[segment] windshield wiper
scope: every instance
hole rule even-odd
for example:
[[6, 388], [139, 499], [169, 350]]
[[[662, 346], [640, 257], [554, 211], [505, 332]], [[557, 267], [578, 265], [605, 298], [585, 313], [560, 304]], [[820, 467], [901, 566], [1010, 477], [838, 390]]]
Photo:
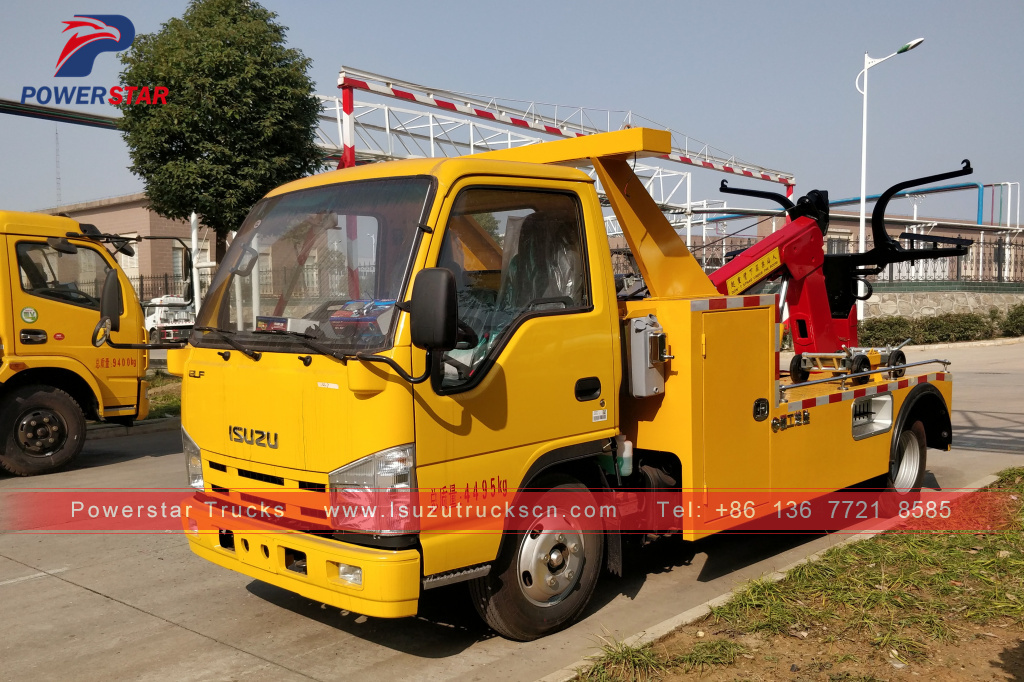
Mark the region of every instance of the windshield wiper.
[[337, 360], [345, 366], [350, 359], [355, 359], [367, 362], [377, 362], [388, 365], [404, 380], [413, 384], [419, 384], [429, 378], [432, 364], [431, 355], [428, 350], [426, 361], [426, 370], [420, 377], [414, 377], [406, 372], [400, 365], [391, 358], [371, 353], [347, 353], [334, 350], [316, 340], [308, 334], [296, 331], [278, 330], [257, 330], [253, 333], [261, 333], [287, 336], [295, 338], [308, 348]]
[[221, 339], [233, 348], [255, 361], [259, 361], [262, 357], [262, 353], [258, 351], [254, 351], [249, 349], [231, 337], [234, 332], [230, 330], [226, 330], [207, 326], [194, 326], [193, 329], [197, 331], [213, 332], [219, 335]]
[[337, 352], [325, 345], [319, 342], [309, 334], [297, 331], [264, 329], [258, 329], [253, 331], [254, 334], [265, 334], [285, 336], [295, 338], [307, 348], [321, 354], [331, 357], [344, 363], [351, 355]]

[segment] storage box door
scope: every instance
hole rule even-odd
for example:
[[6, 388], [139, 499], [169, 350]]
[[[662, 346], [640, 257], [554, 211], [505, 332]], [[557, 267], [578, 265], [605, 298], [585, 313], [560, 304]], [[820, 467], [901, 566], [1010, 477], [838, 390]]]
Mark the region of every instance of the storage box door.
[[[771, 399], [773, 358], [774, 350], [768, 308], [708, 312], [703, 314], [704, 353], [703, 368], [704, 482], [709, 494], [709, 501], [714, 501], [717, 490], [726, 498], [744, 503], [748, 500], [763, 501], [769, 485], [769, 450], [770, 420], [756, 420], [754, 406], [758, 399]], [[713, 511], [713, 516], [729, 516], [728, 510], [723, 515]], [[719, 507], [716, 501], [710, 506]]]

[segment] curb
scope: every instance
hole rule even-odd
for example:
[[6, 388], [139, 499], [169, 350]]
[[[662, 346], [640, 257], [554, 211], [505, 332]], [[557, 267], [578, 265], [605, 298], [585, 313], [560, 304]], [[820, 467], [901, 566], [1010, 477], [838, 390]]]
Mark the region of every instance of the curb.
[[[751, 581], [747, 580], [727, 592], [622, 640], [623, 644], [634, 647], [655, 643], [680, 628], [693, 623], [709, 615], [713, 609], [725, 604]], [[866, 531], [848, 536], [835, 544], [811, 554], [771, 573], [764, 574], [759, 578], [775, 582], [781, 581], [788, 572], [801, 565], [816, 561], [829, 550], [876, 536], [885, 531]], [[590, 655], [537, 680], [536, 682], [569, 682], [577, 676], [580, 670], [592, 665], [594, 656]], [[982, 488], [998, 480], [997, 476], [989, 475], [961, 488]]]
[[981, 347], [1011, 345], [1018, 344], [1024, 342], [1024, 337], [1015, 337], [1011, 338], [1005, 338], [952, 343], [929, 344], [914, 346], [906, 346], [905, 349], [922, 350], [947, 349]]
[[131, 427], [113, 424], [98, 423], [87, 425], [86, 440], [95, 440], [145, 434], [181, 430], [180, 417], [167, 417], [151, 420], [144, 420]]

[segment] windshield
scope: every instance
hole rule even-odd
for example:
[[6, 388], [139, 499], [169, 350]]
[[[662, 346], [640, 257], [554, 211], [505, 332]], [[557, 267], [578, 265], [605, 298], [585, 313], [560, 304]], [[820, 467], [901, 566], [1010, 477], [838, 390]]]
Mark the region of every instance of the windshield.
[[[377, 351], [392, 345], [396, 302], [403, 296], [423, 217], [429, 209], [432, 181], [430, 177], [408, 177], [336, 184], [275, 196], [257, 204], [235, 237], [213, 281], [196, 322], [196, 327], [209, 327], [229, 332], [249, 347], [286, 352], [305, 349], [300, 340], [288, 334], [305, 334], [338, 351]], [[205, 336], [197, 330], [192, 343], [222, 345], [215, 334]]]

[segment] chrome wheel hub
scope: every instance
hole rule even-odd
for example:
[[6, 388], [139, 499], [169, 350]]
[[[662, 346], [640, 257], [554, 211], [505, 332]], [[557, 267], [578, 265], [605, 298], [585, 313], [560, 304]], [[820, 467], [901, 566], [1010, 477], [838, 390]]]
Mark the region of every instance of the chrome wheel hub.
[[900, 493], [906, 493], [911, 491], [918, 476], [920, 464], [920, 443], [912, 431], [904, 431], [899, 435], [895, 455], [890, 464], [890, 478], [896, 491]]
[[522, 541], [517, 562], [519, 585], [527, 599], [540, 606], [551, 606], [565, 598], [578, 583], [583, 563], [584, 537], [577, 529], [565, 529], [568, 519], [551, 517], [539, 520], [529, 529]]

